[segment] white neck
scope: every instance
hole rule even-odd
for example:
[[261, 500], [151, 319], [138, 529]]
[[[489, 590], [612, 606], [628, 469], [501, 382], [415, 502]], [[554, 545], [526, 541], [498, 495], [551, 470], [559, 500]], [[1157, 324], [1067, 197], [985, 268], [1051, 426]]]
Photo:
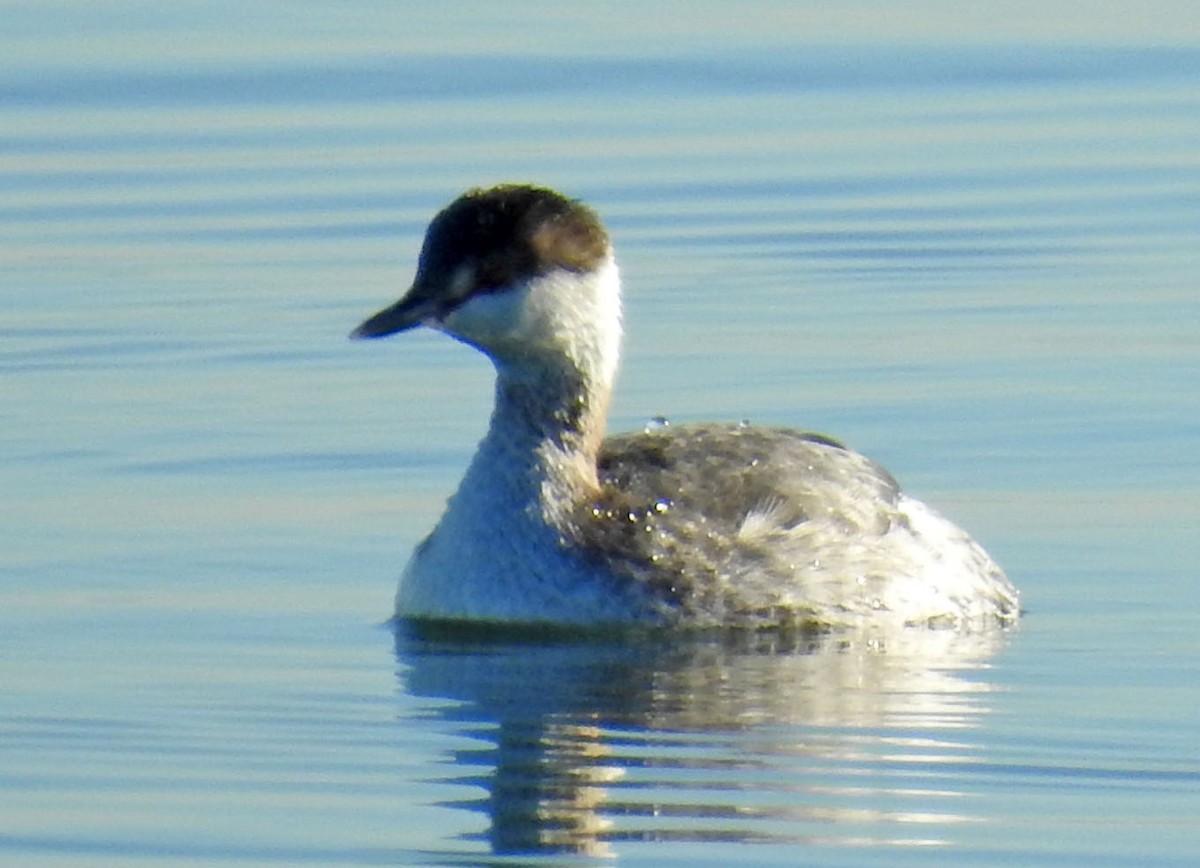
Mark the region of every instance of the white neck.
[[523, 307], [522, 337], [514, 352], [492, 351], [497, 373], [494, 408], [489, 427], [454, 501], [474, 501], [485, 491], [484, 500], [494, 500], [555, 525], [575, 503], [597, 489], [596, 456], [603, 437], [609, 402], [619, 360], [621, 335], [619, 274], [611, 256], [599, 269], [588, 273], [554, 272], [531, 281]]

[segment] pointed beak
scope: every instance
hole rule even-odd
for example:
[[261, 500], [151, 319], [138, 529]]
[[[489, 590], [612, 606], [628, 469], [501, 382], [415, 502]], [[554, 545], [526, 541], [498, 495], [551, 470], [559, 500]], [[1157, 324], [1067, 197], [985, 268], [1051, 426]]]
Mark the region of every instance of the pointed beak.
[[411, 289], [407, 294], [394, 304], [381, 310], [360, 324], [349, 336], [354, 339], [370, 339], [382, 337], [410, 329], [424, 324], [435, 317], [438, 309], [435, 301]]

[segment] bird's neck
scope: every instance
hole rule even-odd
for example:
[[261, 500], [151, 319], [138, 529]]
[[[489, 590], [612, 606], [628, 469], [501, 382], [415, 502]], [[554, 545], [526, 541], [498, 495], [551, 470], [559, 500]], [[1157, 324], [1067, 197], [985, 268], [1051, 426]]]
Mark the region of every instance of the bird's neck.
[[464, 484], [476, 479], [505, 497], [513, 507], [533, 510], [548, 522], [565, 516], [575, 504], [598, 491], [596, 458], [604, 435], [611, 385], [572, 369], [513, 377], [501, 372], [497, 379], [495, 405], [487, 433], [481, 444]]
[[536, 337], [508, 351], [491, 353], [497, 372], [494, 407], [489, 427], [459, 491], [476, 502], [495, 500], [498, 508], [517, 510], [548, 524], [561, 526], [575, 507], [599, 489], [596, 463], [603, 436], [620, 352], [621, 334], [619, 277], [611, 257], [602, 267], [585, 275], [550, 275], [534, 291], [532, 306], [538, 312], [531, 318], [540, 323]]

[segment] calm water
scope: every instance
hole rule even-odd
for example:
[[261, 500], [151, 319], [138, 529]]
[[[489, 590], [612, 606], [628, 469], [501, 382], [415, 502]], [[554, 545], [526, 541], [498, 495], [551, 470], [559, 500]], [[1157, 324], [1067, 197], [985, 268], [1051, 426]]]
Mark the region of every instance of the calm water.
[[[9, 4], [0, 38], [0, 401], [0, 863], [16, 865], [381, 864], [726, 864], [1190, 865], [1200, 844], [1200, 614], [1196, 589], [1200, 559], [1200, 19], [1191, 3], [1103, 4], [1081, 17], [1075, 4], [881, 4], [865, 2], [665, 5], [439, 4], [420, 11], [385, 3]], [[345, 341], [349, 328], [405, 288], [426, 219], [465, 186], [507, 179], [544, 181], [590, 200], [611, 223], [627, 279], [627, 353], [612, 427], [638, 427], [649, 417], [742, 419], [828, 431], [872, 455], [983, 540], [1023, 588], [1029, 615], [1015, 632], [978, 639], [918, 634], [883, 648], [773, 636], [651, 643], [540, 643], [394, 634], [385, 624], [399, 568], [452, 489], [486, 420], [490, 374], [483, 359], [432, 333], [366, 346]]]

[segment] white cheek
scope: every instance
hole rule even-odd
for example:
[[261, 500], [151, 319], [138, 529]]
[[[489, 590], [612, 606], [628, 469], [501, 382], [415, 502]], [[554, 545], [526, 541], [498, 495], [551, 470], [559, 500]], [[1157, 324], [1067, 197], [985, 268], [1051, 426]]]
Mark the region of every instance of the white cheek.
[[621, 339], [621, 307], [618, 269], [611, 257], [595, 271], [583, 276], [558, 272], [546, 276], [533, 283], [527, 305], [530, 328], [542, 340], [553, 344], [583, 368], [597, 375], [603, 382], [611, 382], [615, 375]]
[[615, 263], [610, 259], [594, 272], [582, 275], [566, 271], [553, 272], [502, 290], [471, 296], [441, 321], [442, 330], [483, 350], [495, 358], [542, 358], [552, 364], [569, 362], [606, 382], [612, 382], [617, 364], [621, 335], [619, 277]]
[[528, 289], [521, 287], [474, 295], [443, 318], [443, 326], [446, 331], [485, 346], [491, 345], [522, 330], [520, 326], [525, 316], [525, 298], [528, 294]]

